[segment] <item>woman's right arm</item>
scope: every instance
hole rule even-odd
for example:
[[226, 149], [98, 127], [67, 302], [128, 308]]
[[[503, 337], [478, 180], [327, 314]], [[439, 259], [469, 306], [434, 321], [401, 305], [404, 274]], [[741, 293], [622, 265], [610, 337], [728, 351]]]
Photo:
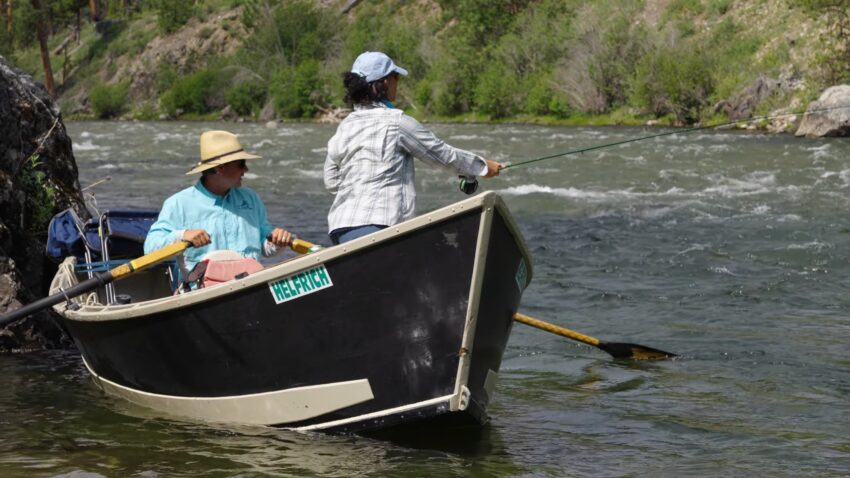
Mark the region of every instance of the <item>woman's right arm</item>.
[[400, 144], [414, 157], [433, 164], [451, 168], [462, 174], [469, 176], [478, 176], [491, 177], [497, 174], [502, 165], [494, 161], [489, 161], [469, 151], [454, 147], [437, 138], [433, 133], [412, 117], [402, 114], [399, 125], [400, 132], [399, 137]]

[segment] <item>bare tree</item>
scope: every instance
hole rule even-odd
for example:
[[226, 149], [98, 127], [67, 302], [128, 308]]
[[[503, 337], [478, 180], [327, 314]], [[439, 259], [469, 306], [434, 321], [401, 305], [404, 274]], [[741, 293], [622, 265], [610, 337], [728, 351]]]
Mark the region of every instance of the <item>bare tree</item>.
[[31, 0], [32, 6], [37, 12], [36, 31], [40, 47], [45, 77], [45, 85], [50, 95], [54, 97], [56, 96], [54, 81], [50, 59], [50, 54], [47, 43], [47, 34], [44, 22], [41, 0]]
[[13, 0], [6, 0], [6, 10], [7, 32], [11, 35], [13, 32]]

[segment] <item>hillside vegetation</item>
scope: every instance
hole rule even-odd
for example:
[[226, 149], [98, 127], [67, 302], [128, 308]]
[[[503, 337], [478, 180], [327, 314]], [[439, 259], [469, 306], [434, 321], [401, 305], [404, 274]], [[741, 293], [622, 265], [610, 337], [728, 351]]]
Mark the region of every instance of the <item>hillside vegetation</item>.
[[665, 124], [686, 124], [710, 120], [746, 118], [782, 110], [800, 110], [828, 86], [850, 81], [850, 2], [839, 0], [371, 0], [358, 2], [329, 0], [202, 0], [174, 2], [166, 0], [18, 1], [0, 36], [0, 54], [41, 80], [45, 77], [37, 35], [39, 20], [46, 33], [58, 98], [66, 117], [183, 118], [316, 119], [343, 109], [341, 75], [362, 50], [383, 50], [411, 72], [400, 84], [400, 105], [418, 117], [472, 121], [514, 120], [580, 124], [625, 124], [655, 121]]

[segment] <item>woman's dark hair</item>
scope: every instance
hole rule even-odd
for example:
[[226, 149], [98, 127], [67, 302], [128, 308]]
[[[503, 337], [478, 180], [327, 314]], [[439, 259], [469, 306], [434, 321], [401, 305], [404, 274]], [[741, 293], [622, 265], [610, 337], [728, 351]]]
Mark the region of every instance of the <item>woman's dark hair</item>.
[[375, 102], [379, 102], [387, 99], [387, 88], [383, 78], [372, 82], [367, 82], [364, 77], [352, 72], [345, 72], [343, 75], [343, 83], [346, 93], [344, 101], [350, 105], [361, 104], [369, 104]]

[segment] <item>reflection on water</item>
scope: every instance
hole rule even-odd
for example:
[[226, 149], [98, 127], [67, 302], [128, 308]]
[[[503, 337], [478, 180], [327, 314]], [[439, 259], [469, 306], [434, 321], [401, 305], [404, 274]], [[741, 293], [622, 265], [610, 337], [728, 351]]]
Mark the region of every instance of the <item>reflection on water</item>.
[[[654, 139], [510, 169], [480, 187], [502, 193], [532, 252], [534, 277], [522, 300], [522, 312], [609, 341], [637, 343], [680, 354], [675, 360], [650, 363], [617, 362], [601, 351], [521, 324], [514, 325], [491, 409], [492, 423], [479, 432], [363, 437], [173, 422], [100, 393], [90, 382], [78, 357], [69, 351], [0, 358], [0, 476], [51, 476], [83, 472], [98, 476], [606, 476], [656, 474], [662, 476], [850, 476], [850, 360], [847, 353], [850, 340], [850, 224], [850, 144], [844, 139], [811, 140], [782, 136], [706, 131]], [[194, 181], [183, 174], [197, 160], [197, 137], [203, 129], [230, 129], [239, 134], [245, 147], [260, 154], [245, 182], [265, 199], [271, 220], [314, 242], [327, 245], [325, 217], [331, 201], [320, 181], [325, 148], [334, 126], [294, 124], [275, 129], [244, 123], [82, 123], [68, 124], [84, 186], [109, 175], [113, 179], [93, 188], [101, 208], [122, 206], [156, 208], [169, 195]], [[559, 128], [513, 125], [432, 125], [451, 144], [477, 151], [492, 159], [515, 162], [653, 133], [642, 128]], [[462, 199], [454, 175], [419, 163], [417, 170], [418, 210], [425, 211]]]

